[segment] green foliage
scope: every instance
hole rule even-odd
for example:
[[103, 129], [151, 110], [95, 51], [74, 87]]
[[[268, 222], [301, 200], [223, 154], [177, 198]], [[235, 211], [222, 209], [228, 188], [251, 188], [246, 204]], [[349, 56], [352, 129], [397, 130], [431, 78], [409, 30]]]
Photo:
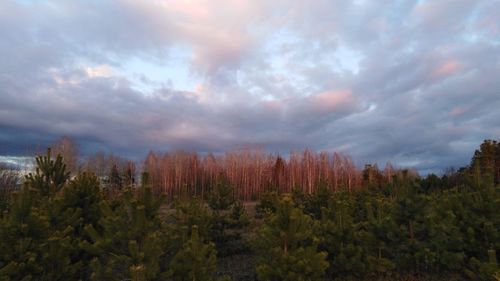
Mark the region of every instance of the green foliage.
[[72, 225], [75, 229], [75, 235], [81, 235], [85, 225], [89, 224], [96, 227], [101, 216], [99, 204], [103, 201], [100, 191], [100, 184], [98, 178], [94, 175], [90, 173], [80, 173], [77, 177], [64, 187], [62, 194], [56, 198], [52, 203], [51, 212], [52, 210], [52, 219], [55, 223], [63, 226], [68, 225]]
[[316, 189], [314, 193], [307, 196], [305, 202], [303, 202], [304, 212], [309, 215], [315, 219], [321, 219], [322, 209], [327, 207], [331, 197], [332, 197], [332, 193], [329, 189], [327, 183], [322, 180], [316, 187]]
[[257, 218], [261, 218], [266, 214], [270, 213], [274, 213], [279, 200], [279, 196], [277, 192], [275, 191], [269, 191], [264, 193], [261, 197], [259, 202], [255, 207], [255, 215]]
[[241, 233], [243, 229], [248, 223], [248, 218], [246, 215], [245, 209], [242, 203], [235, 200], [233, 195], [234, 191], [233, 188], [223, 176], [222, 179], [218, 181], [208, 198], [208, 204], [212, 212], [210, 234], [210, 240], [215, 243], [217, 250], [218, 256], [222, 257], [246, 252], [249, 248], [247, 244], [242, 238]]
[[30, 173], [27, 175], [25, 180], [27, 185], [32, 188], [36, 190], [43, 196], [55, 195], [64, 185], [69, 178], [70, 172], [66, 170], [66, 165], [63, 163], [61, 155], [57, 155], [56, 160], [51, 159], [51, 152], [50, 147], [47, 151], [46, 156], [40, 156], [36, 157], [36, 162], [37, 166], [34, 174]]
[[125, 279], [142, 280], [153, 280], [159, 276], [161, 272], [160, 261], [166, 247], [163, 232], [163, 225], [157, 213], [164, 197], [154, 198], [150, 188], [143, 187], [135, 197], [129, 189], [124, 193], [122, 203], [113, 209], [105, 201], [100, 204], [100, 210], [103, 215], [98, 224], [101, 232], [91, 225], [85, 226], [85, 233], [90, 236], [91, 242], [83, 241], [80, 246], [90, 254], [96, 256], [91, 263], [92, 274], [91, 280], [121, 280]]
[[10, 279], [40, 277], [46, 280], [65, 280], [77, 278], [79, 271], [82, 267], [82, 260], [74, 253], [78, 251], [73, 235], [81, 210], [71, 214], [66, 213], [64, 198], [58, 198], [59, 192], [64, 186], [69, 176], [65, 171], [65, 166], [62, 162], [62, 158], [58, 155], [55, 162], [50, 158], [50, 148], [46, 156], [37, 157], [37, 163], [36, 174], [29, 174], [26, 178], [25, 186], [16, 197], [7, 215], [2, 221], [2, 229], [0, 233], [2, 253], [5, 255], [1, 257], [0, 266], [7, 266], [0, 271]]
[[304, 214], [301, 209], [294, 207], [291, 197], [285, 197], [277, 203], [275, 213], [268, 216], [263, 224], [257, 232], [254, 241], [254, 247], [257, 254], [257, 265], [256, 269], [257, 275], [260, 280], [321, 280], [328, 265], [325, 260], [327, 253], [317, 251], [318, 238], [314, 236], [314, 231], [316, 224], [311, 217]]
[[469, 262], [468, 267], [465, 271], [465, 273], [470, 279], [477, 280], [498, 281], [500, 278], [500, 266], [497, 261], [496, 250], [488, 250], [488, 255], [489, 259], [483, 262], [475, 258], [471, 258]]
[[322, 218], [318, 228], [318, 236], [321, 237], [320, 242], [320, 249], [325, 250], [328, 254], [328, 260], [330, 264], [328, 272], [331, 277], [352, 276], [361, 277], [367, 271], [365, 257], [365, 250], [363, 247], [366, 240], [360, 223], [354, 221], [352, 216], [351, 199], [340, 196], [335, 196], [328, 202], [328, 207], [323, 209]]
[[476, 150], [473, 157], [471, 161], [470, 170], [476, 184], [478, 185], [482, 184], [487, 185], [497, 185], [500, 181], [500, 143], [494, 140], [485, 140], [480, 146], [479, 150]]
[[233, 189], [228, 180], [224, 177], [218, 180], [209, 196], [208, 200], [208, 204], [211, 209], [216, 213], [227, 210], [232, 206], [235, 201], [233, 194]]
[[395, 263], [391, 258], [393, 255], [391, 249], [399, 235], [399, 230], [395, 221], [388, 211], [389, 204], [380, 199], [370, 202], [366, 202], [365, 204], [367, 212], [367, 219], [363, 226], [367, 233], [367, 236], [365, 241], [365, 250], [367, 254], [368, 272], [374, 274], [384, 274], [395, 269]]
[[247, 226], [250, 222], [244, 206], [242, 202], [240, 201], [235, 201], [231, 209], [231, 212], [229, 218], [229, 225], [234, 228], [241, 228]]
[[174, 203], [175, 212], [171, 218], [175, 227], [174, 226], [174, 230], [181, 239], [185, 240], [185, 235], [190, 236], [193, 226], [196, 226], [199, 234], [204, 240], [208, 240], [211, 231], [212, 225], [212, 216], [210, 210], [198, 199], [194, 198], [192, 200], [185, 202], [178, 201]]
[[9, 280], [30, 280], [37, 276], [42, 276], [44, 270], [43, 266], [42, 245], [46, 243], [50, 231], [48, 218], [43, 209], [37, 208], [36, 195], [26, 184], [19, 193], [15, 194], [13, 202], [8, 215], [2, 218], [0, 232], [0, 279]]
[[306, 204], [308, 204], [308, 202], [309, 196], [305, 193], [301, 187], [295, 186], [292, 190], [291, 194], [290, 192], [293, 201], [296, 206], [303, 209]]
[[[323, 280], [325, 273], [328, 278], [351, 279], [390, 278], [404, 274], [460, 272], [472, 280], [499, 280], [500, 272], [497, 257], [500, 251], [500, 187], [495, 185], [499, 153], [497, 142], [487, 142], [475, 153], [471, 166], [441, 177], [430, 175], [426, 179], [415, 180], [403, 172], [390, 183], [381, 185], [378, 174], [366, 168], [365, 181], [372, 183], [375, 174], [376, 183], [373, 188], [350, 192], [330, 192], [322, 182], [316, 188], [316, 193], [309, 195], [296, 188], [282, 199], [275, 191], [264, 194], [256, 209], [259, 216], [265, 218], [250, 225], [262, 222], [252, 238], [252, 246], [255, 251], [256, 273], [259, 280]], [[143, 187], [136, 190], [128, 188], [116, 190], [112, 197], [105, 197], [100, 189], [99, 178], [84, 172], [71, 181], [60, 156], [54, 160], [48, 155], [37, 157], [37, 172], [28, 175], [22, 189], [14, 194], [0, 217], [0, 280], [212, 280], [216, 277], [216, 255], [229, 259], [252, 254], [245, 247], [244, 232], [249, 231], [249, 221], [242, 202], [234, 200], [232, 187], [224, 179], [214, 187], [206, 202], [195, 199], [172, 204], [175, 210], [165, 210], [164, 197], [153, 194], [147, 173], [142, 178]], [[280, 181], [285, 174], [276, 173], [276, 182]]]
[[183, 281], [191, 280], [196, 281], [205, 281], [214, 280], [213, 276], [216, 268], [216, 254], [215, 245], [212, 243], [204, 243], [202, 239], [199, 237], [198, 228], [195, 224], [191, 231], [191, 238], [185, 242], [182, 247], [173, 258], [170, 264], [170, 269], [167, 275], [174, 280]]
[[[88, 269], [91, 261], [94, 256], [81, 249], [80, 245], [83, 241], [87, 241], [91, 238], [85, 233], [84, 228], [87, 224], [98, 228], [98, 223], [102, 215], [99, 205], [102, 203], [103, 199], [100, 192], [100, 186], [98, 178], [94, 175], [90, 173], [83, 173], [78, 175], [75, 179], [71, 181], [63, 188], [62, 193], [50, 200], [50, 204], [47, 208], [52, 228], [56, 233], [65, 234], [56, 236], [61, 241], [60, 245], [65, 245], [65, 252], [59, 254], [64, 254], [64, 259], [68, 258], [70, 262], [79, 265], [79, 269], [74, 272], [73, 279], [88, 279], [89, 275]], [[55, 257], [55, 261], [60, 260]]]

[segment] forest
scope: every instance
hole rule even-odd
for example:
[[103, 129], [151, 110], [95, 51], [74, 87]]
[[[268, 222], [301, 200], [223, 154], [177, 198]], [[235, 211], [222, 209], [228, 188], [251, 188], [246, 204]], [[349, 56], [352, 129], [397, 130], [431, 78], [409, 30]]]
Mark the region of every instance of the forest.
[[76, 149], [69, 139], [65, 138], [36, 158], [35, 170], [25, 176], [8, 167], [0, 167], [0, 280], [300, 280], [500, 280], [498, 258], [500, 250], [500, 142], [486, 139], [474, 153], [469, 166], [449, 170], [442, 175], [431, 174], [421, 177], [415, 170], [395, 168], [389, 163], [382, 169], [369, 163], [359, 170], [348, 155], [313, 151], [291, 152], [287, 157], [256, 150], [243, 150], [217, 155], [181, 151], [165, 153], [150, 152], [141, 165], [119, 157], [98, 153], [81, 160], [75, 153]]

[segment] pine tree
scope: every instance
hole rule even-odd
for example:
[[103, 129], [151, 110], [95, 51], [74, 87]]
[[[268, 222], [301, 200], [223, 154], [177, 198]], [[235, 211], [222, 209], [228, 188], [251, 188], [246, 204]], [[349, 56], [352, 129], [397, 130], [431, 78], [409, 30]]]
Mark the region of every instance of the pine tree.
[[328, 208], [324, 208], [322, 216], [318, 229], [318, 235], [321, 237], [320, 242], [320, 249], [328, 252], [328, 260], [330, 264], [328, 271], [329, 277], [336, 277], [355, 276], [359, 278], [363, 276], [367, 270], [365, 256], [365, 251], [363, 247], [366, 238], [360, 224], [353, 220], [350, 197], [345, 197], [348, 193], [344, 194], [338, 194], [329, 201]]
[[395, 219], [400, 228], [400, 240], [395, 244], [399, 246], [395, 252], [397, 255], [394, 257], [397, 262], [398, 269], [405, 271], [412, 271], [425, 270], [427, 265], [425, 259], [426, 253], [419, 252], [422, 250], [427, 251], [422, 243], [425, 239], [421, 232], [426, 230], [422, 226], [425, 216], [428, 211], [429, 201], [427, 197], [419, 192], [418, 187], [411, 184], [403, 185], [398, 192], [392, 211]]
[[42, 276], [44, 270], [42, 260], [42, 245], [46, 243], [50, 231], [48, 218], [46, 213], [41, 209], [37, 207], [37, 203], [36, 194], [26, 184], [21, 191], [15, 195], [9, 213], [1, 219], [0, 236], [0, 279], [5, 280], [30, 280], [38, 276]]
[[62, 188], [69, 178], [70, 172], [66, 172], [66, 165], [64, 164], [61, 156], [57, 155], [55, 161], [51, 159], [51, 149], [48, 147], [46, 156], [40, 156], [36, 157], [36, 162], [37, 166], [34, 174], [30, 172], [26, 177], [26, 182], [29, 187], [34, 189], [38, 191], [42, 196], [53, 196]]
[[500, 163], [499, 156], [498, 148], [500, 145], [497, 141], [493, 140], [485, 140], [480, 146], [479, 150], [476, 150], [471, 161], [470, 169], [476, 184], [477, 185], [481, 184], [492, 185], [497, 184], [500, 180], [496, 177], [499, 173], [500, 168], [496, 167]]
[[91, 280], [121, 280], [125, 279], [140, 280], [153, 280], [161, 274], [161, 258], [165, 253], [164, 227], [159, 217], [158, 211], [165, 197], [155, 198], [150, 188], [144, 186], [136, 197], [130, 190], [125, 191], [121, 204], [113, 208], [106, 202], [99, 204], [102, 215], [97, 228], [90, 225], [85, 226], [85, 231], [90, 237], [91, 242], [84, 241], [79, 245], [90, 254], [96, 256], [91, 263]]
[[248, 218], [246, 217], [245, 210], [242, 204], [234, 199], [234, 190], [227, 179], [225, 177], [221, 177], [217, 182], [214, 188], [211, 192], [208, 199], [208, 204], [212, 212], [212, 218], [210, 233], [210, 240], [214, 242], [217, 248], [217, 252], [219, 257], [227, 256], [233, 254], [240, 253], [248, 247], [241, 237], [242, 228], [248, 223]]
[[496, 252], [495, 250], [490, 250], [486, 253], [488, 253], [488, 261], [482, 262], [474, 257], [470, 259], [468, 266], [465, 270], [465, 274], [471, 279], [475, 280], [498, 281], [500, 278], [500, 266], [498, 263]]
[[314, 235], [313, 231], [315, 224], [313, 220], [299, 209], [293, 206], [292, 200], [289, 196], [285, 196], [277, 205], [276, 213], [270, 215], [266, 218], [265, 222], [257, 232], [254, 242], [254, 247], [257, 254], [257, 265], [256, 270], [259, 280], [321, 280], [328, 265], [325, 259], [327, 254], [323, 252], [318, 252], [317, 249], [318, 240]]
[[376, 212], [374, 212], [372, 202], [366, 202], [367, 216], [366, 227], [368, 234], [368, 239], [366, 239], [365, 244], [367, 252], [367, 259], [369, 267], [369, 271], [380, 274], [384, 274], [394, 269], [395, 265], [391, 258], [391, 247], [394, 243], [393, 239], [397, 236], [399, 229], [393, 217], [388, 214], [385, 209], [386, 206], [381, 199], [375, 201]]
[[183, 240], [187, 237], [191, 235], [191, 231], [194, 226], [197, 227], [199, 235], [204, 241], [209, 240], [213, 222], [212, 215], [210, 211], [203, 202], [196, 198], [194, 198], [186, 202], [178, 201], [174, 202], [175, 213], [172, 214], [171, 219], [175, 227], [170, 231]]
[[216, 243], [219, 250], [224, 247], [225, 241], [226, 243], [228, 238], [226, 231], [229, 226], [229, 217], [228, 210], [231, 208], [235, 201], [233, 195], [233, 189], [225, 177], [221, 177], [216, 184], [214, 188], [210, 194], [208, 200], [208, 204], [212, 212], [212, 219], [210, 235], [211, 239]]
[[215, 245], [212, 243], [204, 243], [200, 237], [198, 231], [198, 226], [192, 226], [190, 239], [185, 242], [182, 247], [173, 258], [169, 265], [170, 269], [167, 275], [177, 281], [186, 281], [190, 280], [195, 281], [205, 281], [214, 280], [213, 276], [216, 268], [216, 254]]
[[320, 219], [321, 217], [322, 209], [328, 206], [328, 204], [333, 193], [329, 190], [327, 181], [322, 180], [316, 185], [314, 194], [308, 194], [304, 203], [304, 212], [310, 216], [315, 219]]
[[269, 191], [264, 193], [261, 197], [259, 202], [255, 207], [255, 217], [257, 218], [261, 218], [267, 214], [272, 213], [274, 213], [279, 200], [279, 196], [277, 192], [275, 191]]
[[245, 208], [242, 202], [240, 201], [236, 201], [233, 205], [231, 209], [230, 217], [229, 218], [230, 222], [230, 226], [233, 228], [237, 228], [238, 229], [247, 226], [250, 222]]
[[212, 211], [217, 215], [224, 211], [229, 210], [235, 201], [233, 194], [234, 190], [229, 182], [225, 177], [221, 176], [214, 186], [214, 188], [210, 194], [208, 200], [208, 204]]
[[46, 156], [40, 156], [36, 158], [37, 166], [35, 174], [30, 173], [26, 178], [25, 186], [18, 195], [8, 215], [2, 223], [1, 241], [6, 244], [1, 247], [13, 247], [13, 251], [4, 251], [11, 257], [5, 256], [5, 262], [9, 261], [8, 268], [1, 271], [13, 278], [12, 275], [19, 277], [35, 277], [50, 280], [62, 280], [73, 279], [81, 266], [80, 260], [71, 261], [71, 255], [75, 246], [72, 242], [71, 234], [74, 229], [69, 221], [59, 224], [53, 218], [59, 219], [61, 213], [53, 214], [58, 205], [57, 196], [66, 183], [69, 177], [69, 173], [65, 171], [66, 167], [59, 154], [54, 162], [51, 158], [49, 148]]
[[433, 194], [430, 204], [431, 206], [427, 214], [424, 218], [422, 228], [422, 233], [426, 236], [420, 237], [428, 252], [424, 259], [430, 264], [426, 271], [432, 270], [441, 272], [444, 271], [457, 271], [463, 268], [465, 255], [464, 250], [464, 238], [460, 230], [456, 215], [453, 212], [449, 201], [452, 196], [448, 191], [441, 194]]
[[87, 224], [98, 228], [98, 223], [101, 217], [100, 205], [103, 199], [100, 193], [99, 180], [95, 175], [88, 173], [81, 173], [64, 187], [61, 193], [50, 201], [48, 208], [49, 216], [51, 224], [51, 228], [59, 239], [54, 241], [60, 240], [59, 245], [65, 245], [66, 249], [63, 258], [53, 258], [54, 262], [60, 260], [69, 258], [70, 264], [75, 264], [76, 269], [71, 279], [89, 279], [89, 274], [88, 269], [91, 261], [94, 256], [81, 249], [79, 245], [84, 241], [88, 241], [91, 238], [85, 233], [84, 228]]

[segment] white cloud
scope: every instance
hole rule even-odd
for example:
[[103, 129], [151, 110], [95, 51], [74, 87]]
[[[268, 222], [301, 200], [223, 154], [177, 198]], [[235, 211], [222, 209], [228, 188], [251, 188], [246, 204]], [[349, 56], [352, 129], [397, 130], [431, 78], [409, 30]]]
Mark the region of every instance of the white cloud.
[[16, 134], [16, 129], [37, 132], [38, 136], [64, 134], [73, 135], [89, 143], [101, 142], [113, 148], [140, 153], [147, 149], [178, 148], [225, 150], [243, 144], [255, 144], [285, 151], [291, 148], [346, 149], [360, 161], [413, 163], [423, 170], [438, 169], [451, 164], [465, 164], [466, 157], [458, 156], [457, 149], [472, 149], [485, 138], [500, 138], [498, 124], [500, 59], [499, 30], [495, 17], [500, 11], [497, 1], [413, 1], [377, 3], [370, 1], [181, 1], [52, 1], [20, 3], [14, 0], [0, 2], [0, 55], [0, 138], [3, 154], [21, 150], [7, 138], [20, 139], [28, 133]]

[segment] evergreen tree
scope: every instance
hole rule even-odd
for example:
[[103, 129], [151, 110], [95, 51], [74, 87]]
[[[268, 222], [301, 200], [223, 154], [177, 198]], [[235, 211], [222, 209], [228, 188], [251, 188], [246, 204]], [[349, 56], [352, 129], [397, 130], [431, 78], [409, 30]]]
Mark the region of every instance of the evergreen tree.
[[[391, 259], [392, 255], [391, 250], [392, 250], [391, 246], [395, 243], [394, 238], [398, 236], [399, 229], [393, 217], [387, 212], [386, 208], [388, 204], [383, 202], [382, 199], [377, 199], [373, 205], [371, 202], [366, 202], [367, 215], [366, 228], [368, 235], [367, 239], [364, 241], [366, 249], [366, 258], [368, 262], [369, 272], [380, 274], [384, 274], [394, 269], [395, 265]], [[375, 212], [373, 207], [375, 205]]]
[[15, 195], [12, 205], [7, 216], [3, 217], [1, 221], [0, 234], [0, 279], [5, 280], [29, 280], [42, 275], [44, 271], [42, 259], [42, 245], [46, 243], [50, 231], [49, 222], [47, 215], [43, 210], [37, 207], [36, 194], [26, 184], [21, 191]]
[[154, 280], [160, 276], [162, 270], [160, 263], [165, 252], [165, 242], [162, 222], [159, 217], [158, 210], [165, 197], [155, 198], [150, 189], [144, 186], [136, 197], [128, 189], [124, 194], [121, 204], [113, 208], [106, 202], [100, 203], [100, 210], [103, 216], [99, 221], [98, 227], [103, 230], [97, 229], [90, 224], [85, 227], [86, 233], [90, 236], [91, 242], [83, 241], [80, 246], [90, 254], [96, 256], [91, 263], [92, 274], [90, 279], [97, 280], [121, 280], [125, 279], [140, 280]]
[[213, 222], [212, 215], [210, 211], [203, 202], [196, 198], [194, 198], [187, 202], [178, 201], [174, 202], [175, 213], [172, 214], [171, 219], [174, 225], [173, 229], [171, 231], [182, 240], [191, 235], [191, 231], [194, 226], [196, 226], [200, 237], [205, 241], [209, 240]]
[[231, 185], [227, 179], [222, 175], [215, 185], [214, 188], [210, 194], [208, 200], [208, 205], [213, 211], [216, 215], [224, 211], [229, 210], [235, 201], [234, 197], [233, 195], [234, 191]]
[[[4, 251], [7, 255], [11, 254], [10, 259], [5, 256], [4, 262], [9, 261], [8, 268], [2, 271], [13, 279], [12, 275], [22, 278], [40, 277], [47, 280], [63, 280], [74, 279], [76, 273], [81, 267], [81, 261], [71, 259], [71, 255], [74, 250], [71, 234], [75, 228], [67, 221], [58, 225], [53, 218], [59, 218], [60, 213], [53, 215], [53, 211], [57, 208], [57, 196], [69, 177], [69, 173], [65, 172], [65, 166], [59, 154], [54, 162], [51, 158], [49, 148], [46, 156], [40, 156], [36, 158], [37, 166], [35, 174], [28, 174], [23, 190], [18, 194], [9, 214], [2, 223], [2, 242], [6, 243], [2, 247], [13, 247], [13, 251]], [[75, 221], [74, 217], [68, 220]]]
[[427, 250], [422, 243], [424, 239], [421, 232], [426, 230], [422, 226], [429, 205], [427, 197], [419, 192], [418, 187], [411, 184], [403, 185], [398, 191], [392, 210], [394, 218], [400, 229], [400, 236], [394, 242], [398, 247], [394, 258], [397, 262], [398, 269], [404, 271], [412, 271], [425, 270], [428, 264], [425, 260], [426, 253], [419, 252], [419, 250]]
[[463, 235], [460, 231], [456, 216], [452, 211], [449, 201], [451, 197], [448, 191], [442, 194], [434, 194], [430, 203], [431, 207], [426, 217], [425, 215], [422, 232], [426, 235], [420, 238], [424, 243], [426, 249], [428, 249], [425, 259], [429, 265], [427, 271], [431, 270], [440, 272], [443, 271], [457, 271], [463, 268], [465, 255], [464, 250], [464, 239]]
[[215, 245], [212, 243], [204, 243], [202, 239], [199, 237], [198, 228], [195, 224], [191, 230], [191, 234], [190, 239], [185, 242], [182, 247], [173, 258], [170, 264], [170, 269], [168, 273], [168, 276], [177, 281], [186, 281], [190, 280], [195, 281], [207, 281], [214, 280], [213, 276], [216, 268], [216, 254]]
[[212, 220], [210, 232], [210, 240], [214, 242], [217, 248], [218, 257], [227, 256], [233, 254], [244, 252], [247, 247], [246, 243], [242, 240], [241, 235], [242, 229], [248, 222], [243, 205], [234, 199], [234, 190], [226, 178], [222, 177], [216, 184], [209, 196], [208, 200], [208, 204], [212, 212]]
[[324, 208], [322, 216], [318, 229], [318, 236], [321, 237], [320, 242], [320, 249], [328, 252], [328, 260], [330, 264], [328, 271], [329, 277], [339, 277], [354, 276], [361, 278], [367, 270], [365, 256], [365, 252], [363, 248], [366, 238], [365, 234], [360, 224], [354, 221], [350, 204], [350, 198], [340, 194], [329, 200], [328, 208]]
[[236, 228], [238, 229], [244, 227], [248, 225], [250, 221], [249, 220], [247, 213], [243, 204], [241, 201], [236, 201], [233, 205], [231, 209], [230, 218], [229, 216], [230, 225], [232, 228]]
[[498, 184], [500, 180], [497, 176], [499, 173], [500, 168], [496, 165], [500, 165], [499, 151], [498, 153], [500, 144], [493, 140], [485, 140], [480, 146], [479, 150], [476, 150], [471, 161], [470, 169], [472, 174], [475, 179], [476, 184], [482, 184], [491, 185]]
[[275, 191], [266, 191], [261, 197], [259, 202], [255, 207], [255, 217], [257, 218], [261, 218], [267, 214], [276, 212], [275, 211], [279, 201], [279, 196], [277, 192]]
[[329, 188], [327, 181], [321, 180], [316, 186], [316, 191], [312, 194], [306, 195], [306, 199], [303, 203], [304, 208], [304, 212], [310, 216], [315, 219], [320, 219], [321, 217], [322, 209], [328, 206], [332, 193]]
[[[62, 193], [52, 200], [48, 208], [51, 227], [54, 231], [66, 234], [60, 238], [65, 242], [71, 244], [66, 248], [70, 248], [65, 252], [66, 258], [70, 259], [71, 263], [81, 264], [72, 279], [89, 279], [89, 269], [90, 262], [94, 256], [85, 251], [80, 248], [80, 243], [90, 240], [90, 237], [85, 233], [84, 228], [87, 224], [99, 229], [98, 223], [101, 217], [101, 211], [99, 206], [103, 200], [100, 193], [99, 180], [95, 175], [88, 173], [81, 173], [64, 187]], [[71, 226], [71, 230], [67, 229]]]
[[314, 235], [315, 222], [301, 210], [293, 206], [292, 199], [287, 196], [279, 202], [275, 213], [268, 216], [263, 224], [257, 232], [254, 242], [254, 246], [257, 254], [257, 265], [256, 270], [259, 280], [321, 280], [329, 263], [325, 261], [326, 253], [317, 251], [318, 240]]
[[29, 187], [34, 189], [38, 191], [42, 196], [52, 196], [56, 194], [64, 185], [69, 178], [70, 172], [66, 172], [66, 166], [63, 162], [62, 157], [59, 155], [56, 156], [56, 160], [51, 159], [51, 149], [48, 147], [46, 156], [40, 156], [36, 157], [36, 166], [35, 174], [29, 173], [26, 177], [26, 182]]

